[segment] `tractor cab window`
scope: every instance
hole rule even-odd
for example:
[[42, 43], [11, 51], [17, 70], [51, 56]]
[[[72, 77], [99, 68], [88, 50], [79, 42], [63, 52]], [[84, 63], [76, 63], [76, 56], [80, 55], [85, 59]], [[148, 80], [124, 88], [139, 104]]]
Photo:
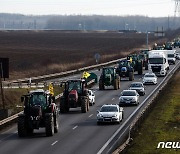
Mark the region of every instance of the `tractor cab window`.
[[104, 74], [113, 74], [113, 69], [104, 69]]
[[30, 100], [30, 104], [33, 105], [38, 105], [45, 106], [46, 104], [46, 99], [45, 94], [44, 96], [41, 92], [41, 94], [38, 93], [36, 94], [31, 95]]
[[71, 82], [69, 83], [69, 87], [68, 91], [71, 92], [69, 91], [75, 90], [79, 93], [81, 93], [81, 82], [79, 81], [75, 81], [77, 82]]

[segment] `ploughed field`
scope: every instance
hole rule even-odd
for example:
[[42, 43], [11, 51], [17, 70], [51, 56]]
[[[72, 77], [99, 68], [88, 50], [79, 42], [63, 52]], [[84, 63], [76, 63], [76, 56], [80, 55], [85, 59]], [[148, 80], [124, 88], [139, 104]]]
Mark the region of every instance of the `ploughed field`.
[[[0, 57], [8, 57], [10, 60], [10, 79], [14, 79], [28, 77], [36, 76], [46, 74], [55, 73], [68, 70], [75, 69], [81, 67], [91, 65], [96, 63], [94, 57], [95, 53], [99, 53], [101, 55], [100, 62], [103, 62], [123, 57], [133, 51], [140, 47], [146, 44], [146, 34], [124, 34], [116, 32], [90, 32], [68, 31], [0, 31]], [[152, 42], [156, 39], [153, 35], [149, 35], [149, 41]]]

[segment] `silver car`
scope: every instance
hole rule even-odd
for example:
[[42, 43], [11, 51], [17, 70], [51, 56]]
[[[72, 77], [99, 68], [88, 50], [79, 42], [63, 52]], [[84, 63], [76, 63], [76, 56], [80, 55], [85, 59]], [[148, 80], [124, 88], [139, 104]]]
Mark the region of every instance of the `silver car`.
[[97, 124], [99, 124], [103, 122], [111, 122], [120, 123], [122, 121], [123, 117], [123, 113], [124, 111], [122, 107], [119, 107], [116, 103], [115, 105], [111, 104], [109, 106], [109, 104], [107, 105], [103, 105], [100, 110], [101, 111], [96, 111], [98, 112], [97, 115]]
[[153, 73], [146, 73], [143, 78], [143, 84], [157, 84], [157, 76]]
[[129, 88], [131, 90], [136, 90], [137, 91], [139, 95], [144, 96], [145, 94], [145, 88], [142, 82], [135, 82], [131, 83], [131, 84]]
[[139, 103], [139, 95], [136, 90], [123, 90], [119, 99], [120, 103], [119, 101], [119, 106], [134, 105], [138, 105]]

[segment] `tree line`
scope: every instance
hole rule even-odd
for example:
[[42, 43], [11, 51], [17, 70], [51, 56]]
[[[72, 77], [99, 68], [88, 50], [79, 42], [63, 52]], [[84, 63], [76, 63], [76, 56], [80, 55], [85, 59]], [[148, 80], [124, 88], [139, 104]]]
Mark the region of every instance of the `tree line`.
[[180, 17], [163, 17], [155, 18], [143, 16], [113, 16], [91, 15], [87, 16], [83, 15], [49, 15], [35, 16], [16, 14], [9, 14], [1, 13], [0, 16], [0, 29], [44, 29], [55, 30], [53, 29], [60, 30], [136, 30], [142, 32], [150, 31], [154, 31], [158, 29], [161, 30], [163, 26], [163, 30], [172, 29], [176, 29], [180, 27]]

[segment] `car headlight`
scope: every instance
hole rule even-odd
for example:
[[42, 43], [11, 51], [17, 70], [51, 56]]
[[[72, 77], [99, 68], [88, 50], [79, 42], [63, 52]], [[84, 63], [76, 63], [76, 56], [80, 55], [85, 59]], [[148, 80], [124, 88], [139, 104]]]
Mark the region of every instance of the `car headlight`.
[[117, 117], [119, 115], [116, 114], [112, 117]]
[[137, 100], [135, 99], [137, 98], [132, 98], [133, 101]]
[[120, 100], [121, 101], [123, 101], [125, 99], [121, 97]]
[[102, 114], [98, 114], [97, 117], [103, 117], [103, 115]]

